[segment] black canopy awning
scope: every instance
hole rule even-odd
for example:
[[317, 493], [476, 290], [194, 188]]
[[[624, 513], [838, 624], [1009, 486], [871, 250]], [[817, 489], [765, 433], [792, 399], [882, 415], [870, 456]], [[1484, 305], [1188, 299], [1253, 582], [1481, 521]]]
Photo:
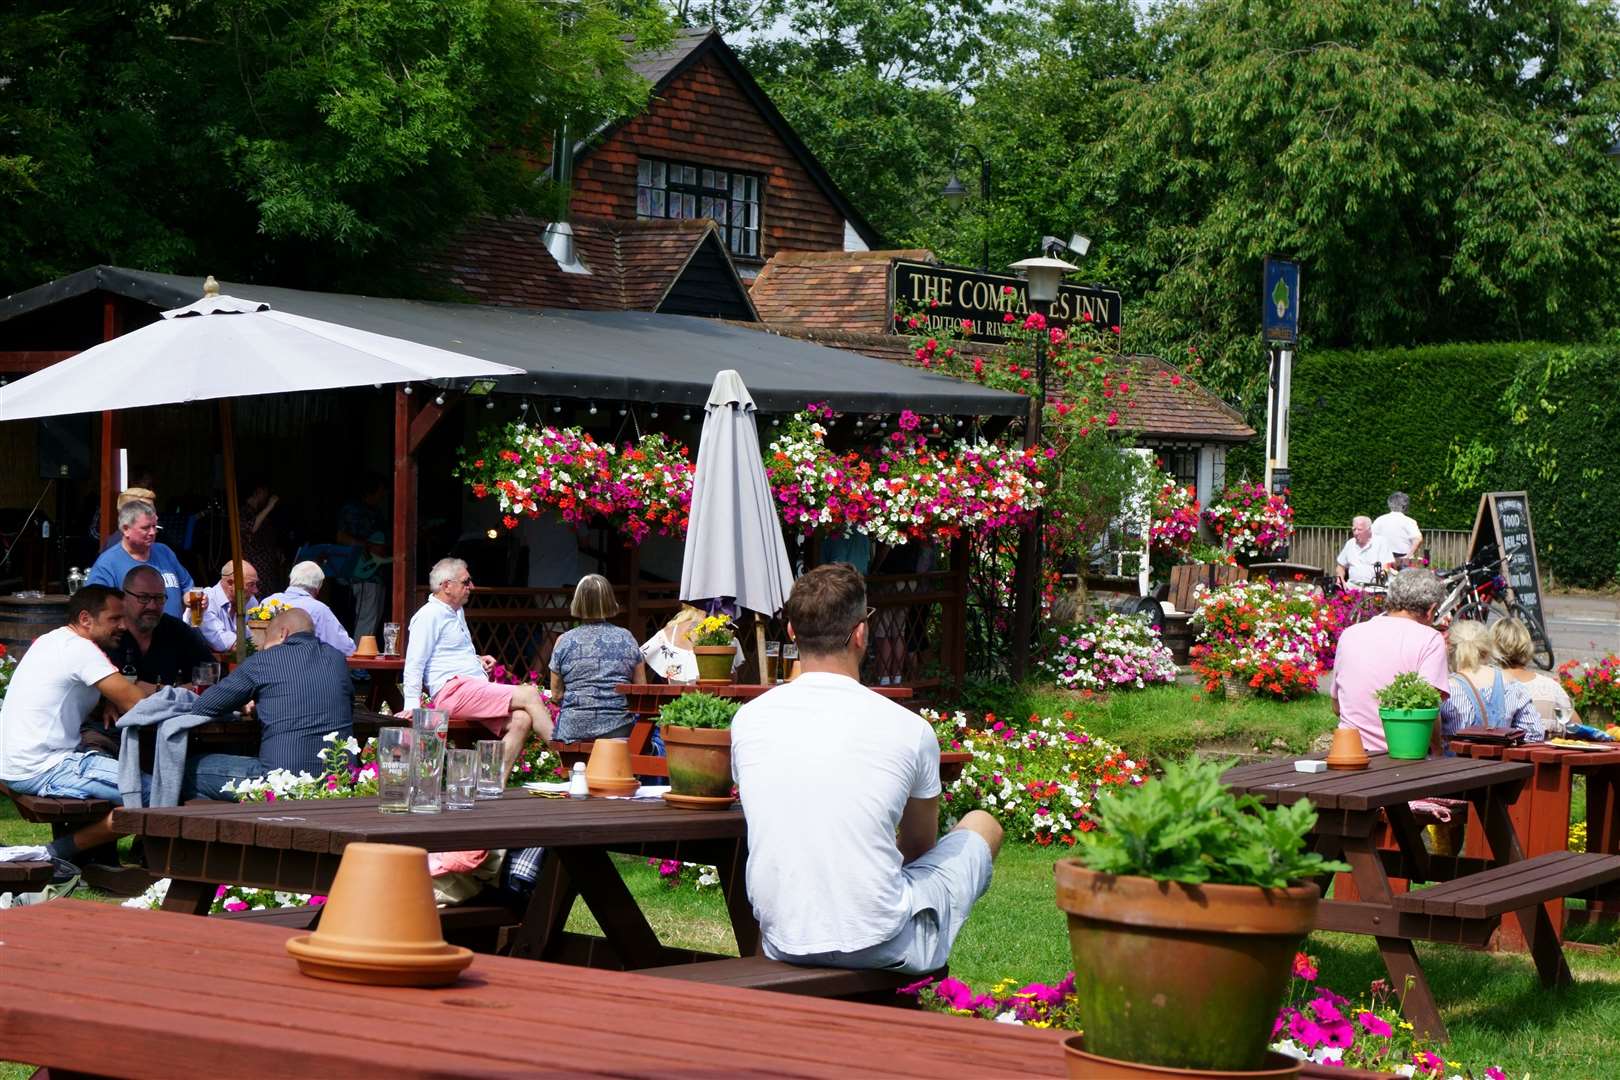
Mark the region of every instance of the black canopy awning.
[[[761, 410], [791, 412], [811, 401], [824, 401], [842, 412], [895, 412], [904, 409], [939, 415], [1016, 416], [1026, 412], [1026, 398], [934, 373], [745, 326], [710, 319], [635, 311], [541, 310], [358, 296], [221, 282], [222, 293], [266, 302], [276, 309], [459, 352], [524, 369], [527, 374], [498, 379], [497, 391], [538, 395], [697, 405], [706, 400], [717, 370], [738, 370]], [[0, 324], [93, 291], [111, 292], [162, 310], [190, 303], [202, 297], [202, 279], [98, 266], [0, 300]]]

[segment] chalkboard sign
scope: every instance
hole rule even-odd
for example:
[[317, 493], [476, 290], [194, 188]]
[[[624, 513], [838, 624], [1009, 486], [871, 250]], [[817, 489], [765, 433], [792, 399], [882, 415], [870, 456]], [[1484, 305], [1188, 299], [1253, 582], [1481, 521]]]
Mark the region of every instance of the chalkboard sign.
[[1535, 620], [1530, 629], [1537, 645], [1551, 654], [1551, 644], [1547, 634], [1537, 556], [1528, 495], [1524, 492], [1492, 492], [1482, 496], [1470, 543], [1470, 558], [1476, 557], [1485, 545], [1494, 545], [1502, 560], [1502, 571], [1510, 594]]

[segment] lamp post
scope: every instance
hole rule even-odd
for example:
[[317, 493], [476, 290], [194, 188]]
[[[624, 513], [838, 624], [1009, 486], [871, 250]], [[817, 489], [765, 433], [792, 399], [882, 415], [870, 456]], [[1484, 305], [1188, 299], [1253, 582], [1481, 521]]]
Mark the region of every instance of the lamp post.
[[[992, 196], [991, 173], [988, 160], [982, 150], [973, 144], [961, 144], [967, 149], [972, 151], [977, 156], [980, 166], [980, 181], [979, 196], [987, 207]], [[969, 192], [967, 188], [956, 175], [953, 164], [953, 171], [941, 193], [952, 208], [959, 208], [965, 200]], [[989, 273], [989, 223], [987, 219], [985, 226], [979, 269], [981, 273]]]
[[[1027, 672], [1035, 609], [1038, 603], [1038, 578], [1044, 517], [1043, 509], [1037, 509], [1033, 523], [1022, 535], [1015, 575], [1014, 641], [1011, 663], [1013, 681], [1021, 681]], [[1056, 299], [1063, 275], [1079, 268], [1065, 261], [1044, 255], [1011, 264], [1010, 268], [1024, 272], [1029, 306], [1045, 317]], [[1039, 447], [1047, 393], [1046, 374], [1047, 333], [1041, 332], [1035, 336], [1037, 387], [1031, 398], [1024, 439], [1025, 450]]]

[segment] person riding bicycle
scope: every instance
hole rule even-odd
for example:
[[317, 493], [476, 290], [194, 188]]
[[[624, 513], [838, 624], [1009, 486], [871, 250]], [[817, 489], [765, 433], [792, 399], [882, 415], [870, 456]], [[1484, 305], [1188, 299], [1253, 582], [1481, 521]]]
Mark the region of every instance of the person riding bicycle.
[[1417, 559], [1424, 542], [1424, 538], [1415, 521], [1405, 513], [1409, 505], [1409, 496], [1397, 490], [1391, 494], [1387, 501], [1388, 511], [1372, 522], [1372, 531], [1385, 539], [1399, 566], [1404, 567], [1408, 561]]
[[1372, 520], [1365, 515], [1355, 517], [1353, 521], [1352, 538], [1346, 542], [1336, 558], [1336, 575], [1340, 584], [1366, 585], [1375, 583], [1381, 571], [1394, 565], [1395, 556], [1384, 537], [1374, 533]]

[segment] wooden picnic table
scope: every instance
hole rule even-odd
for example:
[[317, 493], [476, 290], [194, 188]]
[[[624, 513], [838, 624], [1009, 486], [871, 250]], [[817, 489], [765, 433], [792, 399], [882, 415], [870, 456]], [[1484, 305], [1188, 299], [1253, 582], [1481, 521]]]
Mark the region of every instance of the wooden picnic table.
[[1063, 1076], [1062, 1033], [920, 1012], [480, 955], [457, 984], [435, 989], [361, 986], [304, 977], [284, 950], [291, 930], [66, 900], [0, 914], [0, 960], [9, 981], [30, 991], [0, 996], [0, 1057], [85, 1076], [162, 1077], [244, 1074], [267, 1079], [365, 1075], [397, 1080], [554, 1074], [628, 1077], [690, 1075], [829, 1077]]
[[[1232, 788], [1271, 803], [1291, 803], [1308, 797], [1320, 813], [1313, 839], [1315, 851], [1350, 863], [1359, 900], [1324, 899], [1318, 910], [1318, 929], [1374, 935], [1393, 986], [1399, 988], [1413, 980], [1403, 1002], [1407, 1018], [1422, 1032], [1444, 1041], [1447, 1033], [1412, 942], [1422, 940], [1483, 946], [1505, 912], [1511, 912], [1521, 927], [1544, 983], [1551, 985], [1570, 981], [1562, 950], [1539, 897], [1523, 902], [1525, 894], [1566, 884], [1565, 872], [1553, 867], [1535, 880], [1506, 880], [1514, 871], [1498, 869], [1525, 859], [1508, 808], [1534, 770], [1528, 763], [1450, 758], [1404, 761], [1373, 754], [1368, 770], [1298, 773], [1291, 758], [1229, 769], [1222, 779]], [[1429, 855], [1408, 802], [1439, 797], [1466, 799], [1476, 810], [1492, 858]], [[1458, 883], [1399, 895], [1391, 888], [1391, 876], [1417, 881]], [[1400, 850], [1380, 853], [1375, 840], [1386, 819]], [[1571, 866], [1567, 871], [1573, 878], [1586, 871]], [[1480, 887], [1465, 891], [1471, 878]]]
[[379, 655], [364, 657], [351, 655], [347, 659], [347, 666], [353, 671], [366, 671], [371, 677], [367, 695], [367, 709], [376, 711], [382, 703], [387, 702], [391, 708], [397, 710], [402, 707], [403, 699], [400, 686], [403, 676], [404, 658], [400, 656]]
[[[1534, 744], [1511, 747], [1454, 740], [1450, 746], [1457, 755], [1480, 760], [1500, 760], [1529, 763], [1534, 770], [1530, 779], [1508, 806], [1509, 815], [1529, 857], [1567, 850], [1575, 775], [1586, 778], [1587, 852], [1620, 855], [1620, 744], [1599, 744], [1603, 749], [1584, 750]], [[1566, 918], [1571, 922], [1620, 917], [1620, 908], [1609, 902], [1596, 901], [1584, 911], [1566, 911], [1562, 897], [1546, 902], [1549, 918], [1561, 938]], [[1497, 947], [1520, 951], [1527, 946], [1515, 923], [1504, 923], [1493, 942]], [[1477, 856], [1483, 852], [1478, 826], [1471, 824], [1464, 834], [1464, 854]]]
[[[164, 909], [206, 916], [219, 885], [231, 884], [309, 894], [327, 893], [346, 845], [361, 841], [413, 845], [433, 852], [544, 847], [549, 851], [530, 904], [513, 936], [511, 951], [514, 956], [632, 969], [705, 960], [711, 956], [661, 944], [608, 854], [616, 852], [716, 865], [741, 956], [758, 952], [759, 930], [747, 897], [744, 878], [747, 850], [742, 811], [682, 810], [658, 800], [538, 798], [518, 788], [497, 800], [479, 801], [473, 810], [430, 814], [380, 814], [376, 798], [241, 804], [219, 803], [114, 811], [113, 829], [141, 837], [151, 873], [171, 879]], [[576, 897], [583, 898], [604, 932], [603, 939], [565, 932], [564, 926]]]

